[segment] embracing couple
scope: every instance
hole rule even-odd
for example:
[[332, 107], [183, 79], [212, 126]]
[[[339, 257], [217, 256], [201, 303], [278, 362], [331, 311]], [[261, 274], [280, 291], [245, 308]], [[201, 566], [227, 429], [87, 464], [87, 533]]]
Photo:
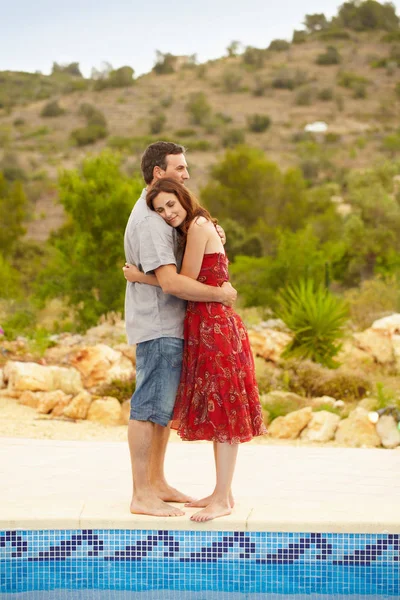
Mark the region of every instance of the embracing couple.
[[[233, 504], [231, 486], [239, 444], [265, 433], [254, 370], [254, 363], [245, 327], [232, 308], [237, 294], [228, 281], [227, 259], [224, 250], [224, 232], [184, 185], [189, 176], [184, 147], [173, 143], [161, 141], [150, 145], [143, 154], [141, 168], [146, 185], [129, 218], [124, 237], [126, 263], [123, 269], [127, 281], [125, 317], [129, 344], [136, 344], [136, 389], [132, 397], [128, 436], [132, 467], [133, 493], [130, 509], [132, 513], [159, 516], [181, 516], [185, 512], [168, 503], [183, 503], [187, 506], [201, 508], [190, 519], [200, 522], [230, 514]], [[213, 442], [216, 471], [216, 485], [211, 495], [200, 500], [193, 500], [170, 486], [164, 477], [164, 461], [170, 428], [176, 428], [182, 440], [208, 440]]]

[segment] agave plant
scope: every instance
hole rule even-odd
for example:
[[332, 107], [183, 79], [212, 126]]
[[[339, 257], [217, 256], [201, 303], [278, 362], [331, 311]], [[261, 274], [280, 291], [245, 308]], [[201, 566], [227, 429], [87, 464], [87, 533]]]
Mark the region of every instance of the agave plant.
[[331, 368], [339, 366], [333, 359], [342, 347], [340, 341], [343, 337], [343, 330], [348, 317], [348, 310], [345, 302], [335, 296], [326, 288], [322, 285], [316, 285], [313, 280], [303, 280], [286, 288], [278, 296], [278, 308], [276, 313], [294, 333], [294, 337], [285, 350], [282, 356], [286, 358], [292, 357], [311, 360]]

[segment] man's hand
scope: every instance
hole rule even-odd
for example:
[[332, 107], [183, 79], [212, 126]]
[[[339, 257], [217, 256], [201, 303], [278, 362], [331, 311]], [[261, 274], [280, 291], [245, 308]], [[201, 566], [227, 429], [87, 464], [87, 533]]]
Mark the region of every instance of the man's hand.
[[130, 282], [138, 282], [138, 276], [140, 273], [139, 269], [134, 265], [129, 263], [125, 263], [125, 264], [122, 268], [125, 279]]
[[219, 235], [221, 239], [223, 245], [225, 245], [226, 241], [226, 237], [224, 229], [219, 225], [218, 224], [214, 227], [216, 227], [217, 232]]
[[225, 305], [229, 307], [233, 306], [237, 298], [237, 292], [229, 282], [224, 282], [220, 289], [224, 292], [224, 296], [221, 302]]

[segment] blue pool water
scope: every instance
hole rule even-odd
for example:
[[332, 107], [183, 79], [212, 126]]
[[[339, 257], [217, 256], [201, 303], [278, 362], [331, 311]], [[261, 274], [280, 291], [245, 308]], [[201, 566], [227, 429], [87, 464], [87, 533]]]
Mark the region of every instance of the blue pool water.
[[49, 531], [0, 531], [0, 600], [78, 600], [216, 600], [345, 600], [400, 598], [400, 534], [355, 534], [299, 533], [112, 530], [53, 530]]

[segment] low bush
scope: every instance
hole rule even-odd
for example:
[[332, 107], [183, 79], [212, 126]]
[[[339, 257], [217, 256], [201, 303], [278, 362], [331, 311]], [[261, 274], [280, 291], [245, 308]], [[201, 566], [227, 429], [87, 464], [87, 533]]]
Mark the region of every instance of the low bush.
[[356, 328], [362, 330], [371, 326], [374, 321], [395, 312], [400, 312], [400, 288], [399, 284], [394, 277], [388, 279], [378, 278], [363, 281], [359, 287], [351, 289], [345, 292], [344, 296], [349, 308], [350, 319]]
[[242, 55], [242, 60], [244, 64], [250, 67], [257, 68], [261, 68], [264, 64], [266, 55], [266, 51], [255, 47], [247, 46], [245, 50]]
[[307, 32], [304, 30], [294, 30], [292, 39], [292, 43], [295, 44], [305, 43], [307, 40]]
[[82, 103], [79, 108], [78, 114], [86, 118], [88, 125], [94, 125], [106, 127], [107, 124], [106, 119], [103, 113], [93, 105], [89, 103]]
[[278, 52], [287, 50], [290, 48], [290, 44], [288, 41], [281, 39], [275, 39], [274, 41], [273, 39], [268, 47], [269, 52], [270, 51], [278, 51]]
[[254, 96], [259, 97], [263, 96], [270, 85], [270, 84], [266, 79], [262, 79], [258, 77], [256, 77], [254, 81], [254, 87], [252, 91], [252, 92]]
[[204, 92], [194, 92], [189, 95], [185, 108], [185, 109], [189, 116], [191, 123], [196, 125], [200, 125], [204, 124], [211, 115], [211, 107]]
[[156, 112], [151, 118], [149, 122], [149, 127], [151, 135], [152, 134], [158, 134], [162, 132], [165, 126], [167, 119], [165, 113], [161, 112]]
[[243, 130], [237, 128], [233, 128], [225, 131], [222, 138], [222, 143], [225, 148], [231, 148], [237, 145], [245, 143], [245, 134]]
[[196, 130], [192, 128], [184, 128], [176, 130], [174, 135], [178, 138], [189, 137], [196, 135]]
[[106, 137], [107, 137], [107, 130], [104, 126], [100, 125], [88, 125], [85, 127], [73, 130], [70, 135], [72, 141], [75, 145], [79, 146], [83, 146], [95, 143], [97, 141]]
[[334, 92], [332, 88], [324, 88], [320, 90], [317, 95], [318, 99], [322, 101], [329, 101], [333, 99], [334, 97]]
[[332, 359], [339, 351], [341, 347], [340, 341], [343, 337], [343, 330], [348, 318], [348, 311], [344, 302], [333, 295], [322, 285], [316, 286], [312, 280], [301, 279], [298, 283], [287, 287], [281, 292], [278, 298], [278, 306], [276, 313], [294, 333], [294, 337], [283, 353], [283, 357], [295, 357], [303, 359], [310, 359], [323, 365], [333, 368], [339, 365]]
[[316, 59], [316, 64], [321, 65], [331, 65], [340, 64], [341, 60], [340, 54], [337, 49], [333, 46], [328, 46], [325, 52], [318, 55]]
[[130, 399], [132, 395], [135, 390], [136, 384], [136, 379], [131, 379], [121, 380], [117, 379], [107, 384], [103, 384], [96, 389], [96, 394], [100, 396], [109, 396], [117, 399], [121, 404], [127, 400], [131, 400]]
[[221, 79], [222, 86], [224, 91], [228, 93], [233, 93], [241, 91], [242, 76], [239, 72], [231, 70], [225, 70], [222, 75], [222, 81]]
[[57, 100], [53, 100], [45, 104], [45, 105], [40, 113], [42, 117], [49, 118], [57, 117], [62, 115], [66, 112], [65, 111], [59, 104]]
[[196, 139], [189, 139], [185, 140], [185, 145], [189, 151], [196, 151], [205, 152], [209, 151], [212, 149], [212, 145], [208, 140]]
[[344, 29], [335, 29], [331, 28], [333, 29], [328, 29], [317, 32], [317, 38], [322, 41], [339, 40], [347, 40], [352, 38], [349, 32]]
[[314, 88], [310, 87], [309, 85], [298, 90], [295, 97], [295, 104], [301, 106], [308, 106], [312, 104], [315, 96], [315, 92]]
[[369, 378], [361, 371], [351, 370], [343, 366], [335, 370], [331, 370], [307, 360], [303, 361], [288, 361], [284, 366], [287, 376], [289, 390], [300, 395], [316, 397], [328, 396], [345, 401], [350, 401], [359, 400], [365, 397], [372, 389], [372, 384]]
[[268, 115], [254, 114], [248, 116], [247, 119], [248, 129], [253, 132], [257, 133], [261, 133], [266, 131], [270, 127], [271, 123], [271, 119]]

